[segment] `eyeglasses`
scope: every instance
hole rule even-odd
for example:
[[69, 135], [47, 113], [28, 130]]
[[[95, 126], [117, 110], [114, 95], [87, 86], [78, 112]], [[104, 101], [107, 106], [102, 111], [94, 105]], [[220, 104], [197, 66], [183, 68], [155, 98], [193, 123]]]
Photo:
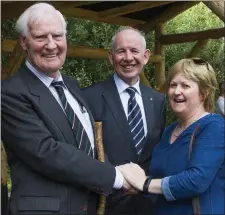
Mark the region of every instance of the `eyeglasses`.
[[209, 70], [209, 63], [206, 61], [199, 58], [191, 58], [192, 61], [197, 65], [206, 65], [208, 72]]

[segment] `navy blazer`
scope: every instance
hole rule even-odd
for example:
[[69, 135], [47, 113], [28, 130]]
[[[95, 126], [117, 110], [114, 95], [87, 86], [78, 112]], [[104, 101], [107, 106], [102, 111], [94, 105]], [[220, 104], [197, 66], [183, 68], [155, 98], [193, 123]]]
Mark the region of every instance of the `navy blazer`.
[[[30, 214], [86, 214], [88, 209], [88, 214], [96, 214], [96, 193], [105, 194], [110, 194], [115, 178], [115, 167], [101, 163], [77, 149], [76, 139], [67, 118], [62, 109], [50, 91], [27, 67], [23, 67], [12, 77], [2, 83], [2, 128], [2, 139], [6, 149], [11, 172], [12, 186], [10, 205], [10, 210], [12, 215], [17, 215], [21, 213]], [[72, 94], [90, 113], [82, 94], [75, 81], [67, 76], [63, 76], [63, 80]]]
[[165, 96], [151, 88], [140, 84], [140, 87], [147, 124], [147, 133], [145, 145], [140, 156], [137, 155], [136, 149], [132, 141], [132, 137], [129, 128], [124, 110], [113, 76], [111, 76], [108, 80], [90, 86], [84, 89], [84, 93], [91, 111], [95, 120], [96, 121], [103, 121], [103, 140], [105, 152], [113, 165], [119, 165], [130, 162], [135, 162], [142, 166], [146, 172], [148, 171], [149, 163], [154, 146], [158, 143], [163, 132], [165, 124]]
[[[151, 88], [140, 84], [140, 87], [147, 124], [147, 130], [148, 130], [144, 147], [140, 156], [137, 155], [136, 149], [133, 143], [126, 116], [122, 104], [115, 82], [112, 75], [108, 80], [96, 84], [84, 89], [84, 93], [87, 99], [87, 101], [95, 120], [103, 122], [103, 141], [105, 153], [112, 164], [116, 166], [131, 162], [138, 163], [147, 173], [149, 169], [149, 164], [154, 146], [159, 142], [165, 125], [165, 96]], [[151, 213], [151, 202], [146, 202], [146, 197], [144, 200], [141, 195], [124, 195], [122, 191], [117, 191], [108, 197], [106, 208], [109, 212], [109, 214], [147, 214]]]

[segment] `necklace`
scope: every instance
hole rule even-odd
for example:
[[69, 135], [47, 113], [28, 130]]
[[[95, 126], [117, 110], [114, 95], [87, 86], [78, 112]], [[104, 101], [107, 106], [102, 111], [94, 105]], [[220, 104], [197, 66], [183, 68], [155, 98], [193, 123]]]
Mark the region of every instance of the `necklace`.
[[[191, 123], [186, 124], [188, 125], [182, 126], [181, 127], [181, 123], [178, 123], [174, 130], [172, 134], [177, 138], [184, 130], [199, 119], [206, 115], [207, 114], [209, 113], [204, 111], [200, 116], [191, 121]], [[178, 128], [180, 128], [180, 133], [178, 130], [177, 132]]]
[[185, 127], [181, 129], [181, 131], [176, 133], [176, 132], [178, 129], [179, 126], [180, 128], [180, 124], [178, 123], [173, 132], [173, 134], [176, 138], [177, 137], [186, 129]]

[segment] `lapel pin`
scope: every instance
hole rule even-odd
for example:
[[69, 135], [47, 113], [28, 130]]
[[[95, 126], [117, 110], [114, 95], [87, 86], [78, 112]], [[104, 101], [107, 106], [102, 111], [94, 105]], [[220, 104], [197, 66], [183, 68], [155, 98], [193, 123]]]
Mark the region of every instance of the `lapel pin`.
[[149, 99], [152, 101], [154, 99], [150, 97]]

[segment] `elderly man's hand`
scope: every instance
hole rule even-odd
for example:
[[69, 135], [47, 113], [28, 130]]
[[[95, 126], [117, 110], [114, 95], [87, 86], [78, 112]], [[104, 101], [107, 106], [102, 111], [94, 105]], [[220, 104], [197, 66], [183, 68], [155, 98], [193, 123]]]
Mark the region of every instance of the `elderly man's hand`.
[[119, 166], [118, 167], [119, 171], [122, 173], [125, 179], [130, 185], [138, 190], [143, 191], [143, 185], [146, 179], [147, 178], [143, 169], [138, 165], [133, 163], [128, 163], [130, 164], [126, 164]]
[[134, 195], [138, 193], [138, 190], [135, 188], [130, 184], [129, 183], [124, 177], [123, 190], [124, 195]]

